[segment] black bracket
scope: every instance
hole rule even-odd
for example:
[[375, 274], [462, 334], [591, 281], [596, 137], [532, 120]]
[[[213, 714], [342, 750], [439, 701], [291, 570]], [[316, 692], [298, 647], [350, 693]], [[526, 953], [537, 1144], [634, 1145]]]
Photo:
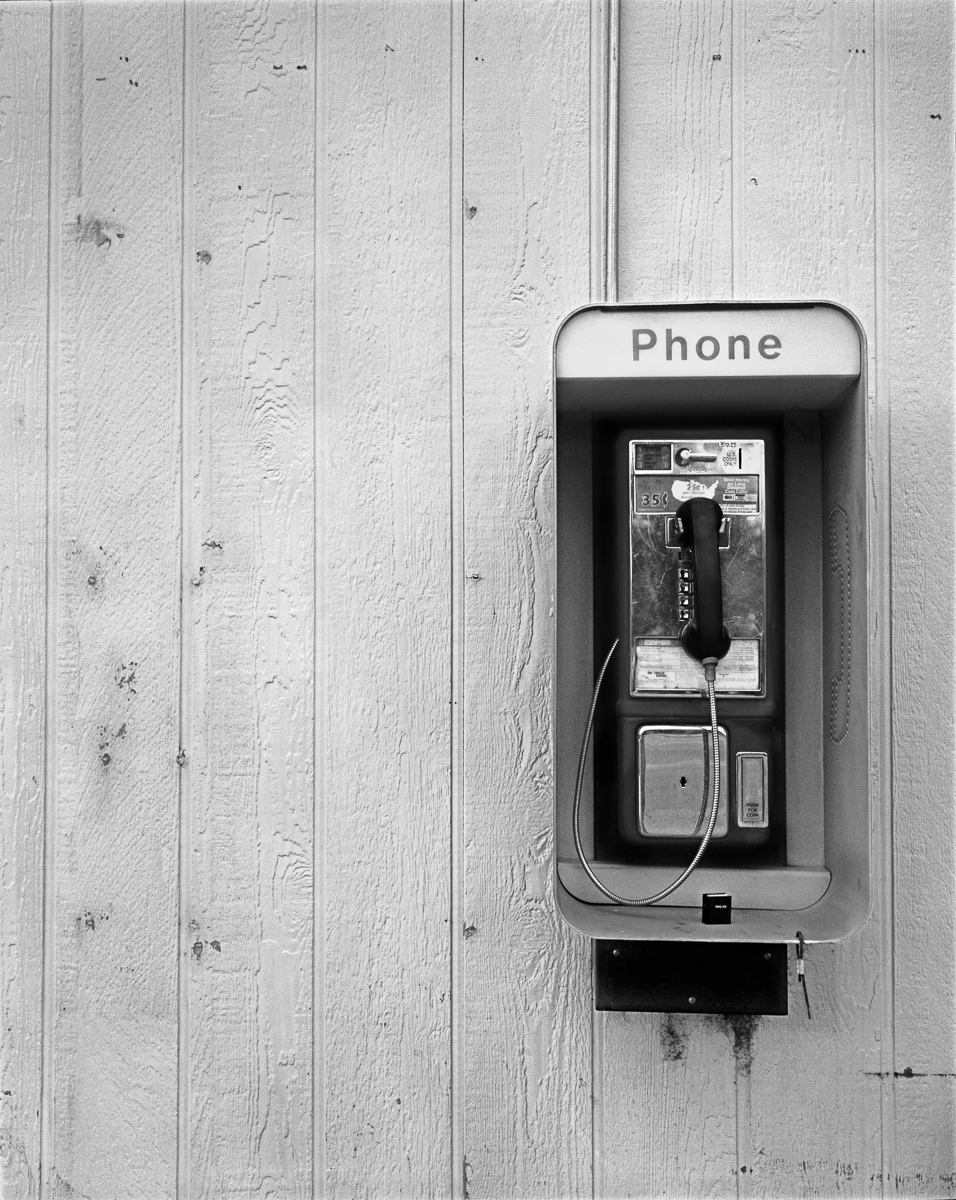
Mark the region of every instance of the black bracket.
[[787, 945], [719, 942], [651, 942], [594, 940], [594, 1002], [596, 1010], [725, 1014], [788, 1015]]

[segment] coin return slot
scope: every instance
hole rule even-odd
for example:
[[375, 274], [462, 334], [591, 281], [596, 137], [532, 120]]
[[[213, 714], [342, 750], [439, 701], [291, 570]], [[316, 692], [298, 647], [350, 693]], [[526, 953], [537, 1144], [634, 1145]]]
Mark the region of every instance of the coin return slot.
[[[643, 836], [668, 838], [701, 837], [706, 829], [712, 793], [712, 752], [709, 726], [646, 726], [638, 729], [638, 824]], [[721, 727], [718, 734], [721, 770], [720, 799], [713, 837], [726, 836], [728, 829], [727, 745], [726, 731]]]

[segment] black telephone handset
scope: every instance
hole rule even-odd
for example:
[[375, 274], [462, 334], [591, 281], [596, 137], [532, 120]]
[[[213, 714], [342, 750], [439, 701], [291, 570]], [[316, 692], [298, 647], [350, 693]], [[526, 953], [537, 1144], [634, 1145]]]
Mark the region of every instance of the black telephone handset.
[[694, 497], [683, 502], [675, 512], [681, 528], [681, 542], [691, 555], [695, 619], [686, 623], [680, 633], [680, 642], [686, 653], [701, 662], [707, 659], [719, 660], [727, 654], [731, 640], [723, 620], [723, 599], [719, 551], [719, 535], [723, 514], [718, 502], [705, 497]]

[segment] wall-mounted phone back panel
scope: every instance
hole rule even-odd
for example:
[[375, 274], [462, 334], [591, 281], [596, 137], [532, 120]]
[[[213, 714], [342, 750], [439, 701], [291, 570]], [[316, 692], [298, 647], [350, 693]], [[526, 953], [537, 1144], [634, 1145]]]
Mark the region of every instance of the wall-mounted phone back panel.
[[[866, 693], [866, 558], [870, 517], [862, 336], [853, 317], [833, 305], [603, 307], [583, 309], [566, 320], [555, 342], [557, 500], [556, 891], [561, 912], [574, 927], [596, 938], [792, 941], [798, 927], [808, 940], [836, 940], [859, 929], [869, 910], [869, 716]], [[676, 512], [681, 503], [699, 495], [718, 502], [722, 519], [717, 535], [724, 624], [732, 641], [716, 673], [721, 789], [713, 838], [696, 872], [661, 904], [635, 908], [612, 904], [589, 881], [575, 854], [571, 813], [578, 760], [596, 673], [615, 639], [620, 640], [596, 710], [593, 742], [582, 789], [582, 836], [598, 877], [617, 894], [637, 899], [668, 885], [691, 859], [704, 827], [712, 788], [712, 746], [702, 667], [682, 649], [681, 632], [695, 620], [693, 562]], [[727, 927], [701, 924], [701, 893], [714, 891], [733, 895], [734, 921]]]
[[[780, 643], [783, 627], [782, 596], [778, 579], [782, 532], [778, 524], [775, 434], [770, 428], [734, 434], [697, 430], [625, 430], [616, 437], [613, 471], [604, 501], [614, 510], [617, 611], [613, 615], [596, 600], [596, 635], [609, 644], [619, 632], [627, 632], [615, 679], [619, 688], [613, 725], [617, 746], [610, 746], [611, 722], [605, 722], [598, 740], [601, 769], [597, 773], [617, 795], [617, 828], [598, 837], [598, 849], [614, 854], [617, 838], [635, 847], [655, 838], [651, 858], [674, 865], [687, 858], [687, 838], [700, 838], [707, 814], [706, 793], [710, 780], [703, 666], [683, 649], [680, 633], [696, 617], [692, 561], [676, 511], [684, 501], [701, 496], [717, 502], [723, 515], [718, 534], [723, 620], [732, 642], [720, 664], [716, 682], [722, 726], [722, 797], [710, 860], [753, 867], [755, 849], [763, 847], [762, 861], [783, 861], [785, 845], [784, 714]], [[610, 781], [607, 759], [618, 761], [618, 779]], [[596, 571], [596, 587], [603, 593], [604, 583]], [[747, 859], [731, 852], [746, 849]]]

